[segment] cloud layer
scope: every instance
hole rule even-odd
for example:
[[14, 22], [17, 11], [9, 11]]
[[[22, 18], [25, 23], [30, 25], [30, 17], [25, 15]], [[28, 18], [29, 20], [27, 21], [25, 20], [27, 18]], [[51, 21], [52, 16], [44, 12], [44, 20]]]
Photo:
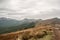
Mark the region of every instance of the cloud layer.
[[24, 17], [29, 18], [40, 18], [44, 19], [54, 17], [60, 17], [59, 13], [60, 15], [60, 7], [59, 3], [60, 5], [60, 0], [0, 0], [0, 17], [7, 17], [17, 19], [26, 18]]

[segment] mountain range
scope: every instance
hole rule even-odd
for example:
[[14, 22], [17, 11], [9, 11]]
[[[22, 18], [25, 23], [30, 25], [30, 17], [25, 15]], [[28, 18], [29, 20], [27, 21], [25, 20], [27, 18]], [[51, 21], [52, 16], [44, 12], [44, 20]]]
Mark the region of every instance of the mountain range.
[[13, 32], [19, 30], [25, 29], [29, 28], [34, 27], [36, 20], [34, 19], [29, 19], [25, 18], [22, 20], [18, 20], [7, 18], [4, 17], [0, 18], [0, 33], [6, 33]]
[[39, 20], [33, 19], [24, 18], [23, 20], [18, 20], [7, 18], [3, 17], [1, 18], [0, 19], [0, 34], [8, 33], [13, 32], [14, 32], [26, 29], [35, 27], [39, 27], [48, 26], [48, 27], [52, 25], [52, 26], [56, 24], [57, 25], [59, 26], [60, 24], [60, 18], [54, 18], [45, 20], [37, 19]]

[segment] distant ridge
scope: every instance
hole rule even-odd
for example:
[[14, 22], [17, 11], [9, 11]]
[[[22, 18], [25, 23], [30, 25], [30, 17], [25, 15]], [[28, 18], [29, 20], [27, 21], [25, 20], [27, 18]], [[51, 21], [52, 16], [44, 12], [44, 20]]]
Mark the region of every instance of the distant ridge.
[[53, 19], [49, 19], [43, 20], [41, 21], [36, 24], [36, 27], [40, 26], [44, 26], [48, 25], [46, 26], [56, 24], [60, 24], [60, 18], [51, 18]]
[[30, 28], [35, 26], [36, 20], [34, 19], [29, 19], [17, 20], [8, 18], [2, 17], [0, 19], [0, 34], [8, 33], [17, 31], [25, 29]]
[[19, 24], [20, 21], [13, 19], [2, 17], [0, 19], [0, 27], [8, 27], [16, 25], [15, 26], [18, 24]]

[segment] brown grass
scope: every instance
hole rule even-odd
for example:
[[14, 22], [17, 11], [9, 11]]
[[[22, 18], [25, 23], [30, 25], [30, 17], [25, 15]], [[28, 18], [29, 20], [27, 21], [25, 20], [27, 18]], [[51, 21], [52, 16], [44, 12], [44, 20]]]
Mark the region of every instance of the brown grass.
[[10, 33], [4, 34], [0, 34], [0, 40], [14, 40], [19, 39], [26, 40], [32, 38], [32, 37], [39, 38], [44, 37], [42, 36], [46, 35], [46, 32], [44, 32], [48, 29], [45, 27], [39, 27], [35, 28], [32, 28], [20, 31]]

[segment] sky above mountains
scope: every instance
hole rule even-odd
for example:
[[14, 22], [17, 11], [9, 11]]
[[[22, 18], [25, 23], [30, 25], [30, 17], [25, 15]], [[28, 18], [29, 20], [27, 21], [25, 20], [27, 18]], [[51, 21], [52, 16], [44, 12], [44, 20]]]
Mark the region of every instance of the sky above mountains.
[[45, 19], [55, 17], [60, 17], [60, 0], [0, 0], [0, 17], [6, 17], [16, 19], [29, 18], [38, 18]]

